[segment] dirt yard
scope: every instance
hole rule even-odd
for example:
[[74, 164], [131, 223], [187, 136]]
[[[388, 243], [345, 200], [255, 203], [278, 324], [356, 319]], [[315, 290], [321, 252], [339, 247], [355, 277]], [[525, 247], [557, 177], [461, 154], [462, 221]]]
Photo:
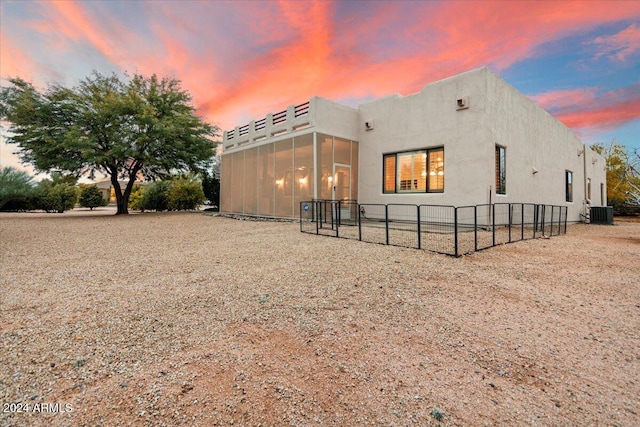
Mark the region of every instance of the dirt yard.
[[420, 251], [299, 233], [298, 224], [243, 221], [194, 213], [140, 214], [121, 217], [79, 211], [62, 214], [0, 214], [0, 426], [209, 426], [213, 425], [268, 426], [542, 425], [549, 426], [603, 425], [640, 426], [640, 222], [618, 221], [615, 226], [572, 225], [565, 236], [510, 244], [457, 259]]

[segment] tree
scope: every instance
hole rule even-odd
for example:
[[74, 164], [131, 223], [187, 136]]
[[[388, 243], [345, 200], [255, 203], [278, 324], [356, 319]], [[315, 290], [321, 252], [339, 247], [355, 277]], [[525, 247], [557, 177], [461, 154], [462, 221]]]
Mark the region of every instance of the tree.
[[18, 170], [12, 167], [5, 167], [0, 170], [0, 211], [26, 211], [34, 209], [37, 197], [37, 190], [32, 177], [26, 172]]
[[607, 198], [608, 204], [612, 205], [617, 214], [621, 214], [628, 213], [640, 207], [640, 156], [636, 150], [630, 153], [628, 149], [623, 145], [614, 140], [607, 146], [600, 144], [594, 144], [591, 148], [596, 152], [605, 158], [607, 166]]
[[102, 193], [99, 188], [95, 185], [89, 185], [81, 187], [81, 192], [79, 200], [80, 206], [90, 208], [91, 211], [96, 207], [106, 206], [107, 202], [104, 198]]
[[181, 177], [173, 180], [167, 192], [168, 209], [173, 210], [192, 210], [197, 208], [204, 203], [205, 197], [202, 186], [202, 183], [192, 177]]
[[[31, 84], [19, 78], [10, 79], [11, 86], [3, 88], [0, 94], [0, 117], [11, 123], [9, 142], [17, 144], [21, 149], [22, 162], [33, 164], [37, 170], [68, 172], [78, 176], [100, 172], [110, 177], [117, 201], [117, 214], [127, 214], [129, 198], [136, 178], [155, 179], [182, 172], [203, 170], [213, 155], [216, 143], [211, 140], [219, 130], [196, 115], [189, 93], [182, 89], [178, 80], [170, 78], [146, 77], [136, 74], [127, 82], [114, 75], [106, 76], [95, 72], [92, 76], [80, 82], [79, 86], [69, 89], [56, 84], [41, 92]], [[118, 179], [124, 179], [127, 183], [122, 189]]]

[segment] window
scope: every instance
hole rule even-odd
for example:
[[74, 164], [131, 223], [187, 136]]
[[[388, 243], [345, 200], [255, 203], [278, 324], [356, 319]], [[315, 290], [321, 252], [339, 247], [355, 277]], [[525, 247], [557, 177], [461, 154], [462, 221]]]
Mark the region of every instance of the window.
[[601, 183], [600, 186], [600, 197], [601, 201], [600, 205], [603, 206], [605, 206], [605, 196], [604, 187], [604, 183]]
[[443, 148], [388, 154], [384, 155], [383, 160], [383, 193], [409, 193], [442, 192], [444, 188], [444, 152]]
[[590, 202], [591, 198], [591, 178], [587, 178], [587, 198]]
[[565, 170], [565, 185], [566, 201], [568, 202], [572, 202], [573, 200], [573, 175], [572, 171]]
[[501, 146], [496, 145], [495, 150], [495, 178], [496, 194], [500, 194], [505, 195], [506, 193], [506, 148]]

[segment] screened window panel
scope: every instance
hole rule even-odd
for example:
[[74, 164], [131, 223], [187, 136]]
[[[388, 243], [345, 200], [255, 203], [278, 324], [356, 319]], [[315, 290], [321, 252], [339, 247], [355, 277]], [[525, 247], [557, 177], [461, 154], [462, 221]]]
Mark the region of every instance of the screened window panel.
[[231, 212], [231, 194], [232, 190], [231, 187], [233, 183], [232, 180], [232, 174], [233, 160], [232, 155], [223, 155], [221, 158], [221, 183], [222, 183], [220, 191], [220, 210], [224, 212]]
[[333, 161], [333, 137], [328, 135], [321, 134], [317, 134], [317, 140], [319, 147], [319, 158], [318, 162], [319, 166], [318, 177], [319, 186], [318, 193], [319, 198], [324, 199], [332, 199]]
[[293, 182], [294, 178], [293, 161], [293, 139], [289, 139], [275, 143], [275, 180], [273, 184], [275, 187], [275, 216], [282, 217], [289, 217], [293, 215]]
[[231, 198], [231, 211], [237, 213], [243, 213], [243, 204], [244, 182], [244, 151], [231, 154], [233, 158], [232, 178], [231, 187], [232, 191]]
[[356, 200], [358, 199], [358, 190], [357, 192], [358, 186], [358, 142], [352, 141], [351, 144], [351, 199]]
[[313, 162], [313, 134], [309, 134], [294, 138], [294, 212], [297, 217], [299, 214], [300, 202], [305, 201], [313, 200], [314, 177]]
[[258, 211], [260, 215], [269, 216], [274, 216], [274, 195], [275, 187], [274, 183], [275, 179], [274, 162], [274, 144], [270, 144], [258, 147], [258, 186], [259, 190], [258, 199]]
[[253, 148], [245, 151], [244, 164], [245, 174], [243, 204], [244, 213], [253, 215], [257, 214], [257, 177], [258, 173], [257, 169], [258, 161], [258, 148]]
[[336, 137], [334, 140], [334, 163], [338, 163], [350, 165], [351, 163], [351, 158], [350, 141], [341, 139]]

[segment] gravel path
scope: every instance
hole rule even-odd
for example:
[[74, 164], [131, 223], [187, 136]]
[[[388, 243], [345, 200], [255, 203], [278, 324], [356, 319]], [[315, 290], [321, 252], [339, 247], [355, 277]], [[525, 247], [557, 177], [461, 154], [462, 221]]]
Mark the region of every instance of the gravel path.
[[48, 426], [371, 425], [609, 425], [640, 426], [640, 223], [619, 222], [614, 226], [572, 225], [565, 236], [515, 243], [457, 259], [419, 251], [300, 233], [297, 223], [243, 221], [194, 213], [148, 213], [115, 218], [104, 211], [63, 214], [0, 214], [0, 426]]

